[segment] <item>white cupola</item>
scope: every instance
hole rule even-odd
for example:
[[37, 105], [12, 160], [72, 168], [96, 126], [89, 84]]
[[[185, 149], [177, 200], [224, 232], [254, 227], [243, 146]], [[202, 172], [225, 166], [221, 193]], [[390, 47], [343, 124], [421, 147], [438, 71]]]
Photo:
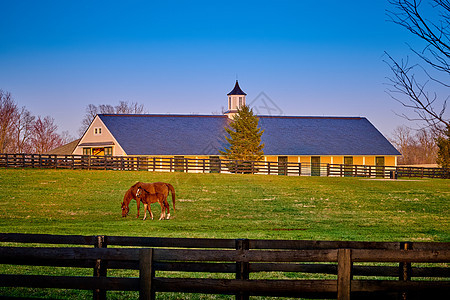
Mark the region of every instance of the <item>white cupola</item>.
[[235, 85], [231, 92], [227, 94], [228, 98], [228, 109], [224, 114], [231, 118], [236, 114], [238, 109], [245, 105], [246, 105], [245, 99], [246, 95], [247, 94], [243, 92], [239, 86], [238, 81], [237, 79]]

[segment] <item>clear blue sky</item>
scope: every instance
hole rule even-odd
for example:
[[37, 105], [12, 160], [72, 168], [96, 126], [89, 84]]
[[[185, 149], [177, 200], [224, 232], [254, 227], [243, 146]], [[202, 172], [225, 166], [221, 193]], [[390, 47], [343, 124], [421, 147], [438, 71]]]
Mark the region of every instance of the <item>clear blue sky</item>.
[[395, 115], [405, 110], [385, 93], [389, 67], [383, 62], [385, 50], [397, 58], [408, 55], [408, 47], [404, 42], [414, 42], [413, 37], [397, 25], [386, 21], [387, 1], [337, 1], [333, 0], [311, 1], [37, 1], [1, 0], [0, 5], [0, 89], [11, 92], [19, 106], [25, 106], [35, 115], [54, 117], [60, 131], [67, 130], [75, 137], [88, 104], [117, 104], [122, 100], [143, 103], [149, 113], [202, 114], [220, 113], [227, 102], [226, 94], [232, 90], [237, 75], [241, 87], [247, 94], [247, 104], [263, 92], [279, 107], [283, 115], [346, 116], [365, 116], [386, 136], [390, 136], [395, 127], [409, 122]]

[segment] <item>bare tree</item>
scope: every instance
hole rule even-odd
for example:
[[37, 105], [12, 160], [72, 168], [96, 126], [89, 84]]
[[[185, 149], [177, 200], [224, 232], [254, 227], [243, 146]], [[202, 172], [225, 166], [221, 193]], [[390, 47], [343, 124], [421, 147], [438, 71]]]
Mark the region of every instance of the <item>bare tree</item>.
[[10, 151], [13, 146], [13, 141], [11, 133], [12, 133], [14, 124], [18, 111], [17, 106], [9, 92], [5, 92], [2, 90], [0, 90], [0, 153], [4, 153]]
[[437, 154], [436, 138], [431, 129], [427, 129], [413, 130], [405, 126], [399, 126], [394, 131], [391, 139], [390, 140], [402, 154], [398, 162], [401, 165], [433, 164], [436, 162]]
[[116, 113], [119, 114], [140, 114], [144, 113], [144, 106], [143, 104], [139, 104], [135, 102], [133, 102], [129, 103], [124, 101], [120, 101], [118, 105], [115, 108]]
[[114, 107], [108, 104], [104, 104], [97, 106], [90, 103], [86, 108], [86, 113], [82, 121], [82, 125], [79, 130], [79, 136], [83, 135], [97, 114], [141, 114], [146, 113], [145, 109], [143, 104], [138, 104], [137, 102], [133, 102], [129, 103], [125, 101], [120, 101], [118, 105]]
[[22, 107], [17, 115], [17, 117], [14, 123], [14, 138], [15, 152], [22, 153], [30, 153], [33, 148], [30, 142], [34, 131], [35, 120], [35, 116], [31, 115], [31, 113], [24, 107]]
[[388, 91], [392, 98], [398, 101], [404, 106], [413, 110], [415, 116], [405, 114], [401, 115], [410, 121], [423, 121], [438, 134], [442, 135], [450, 125], [450, 121], [446, 112], [448, 93], [446, 91], [442, 97], [438, 95], [437, 88], [446, 90], [450, 86], [447, 82], [450, 74], [450, 42], [449, 38], [450, 24], [450, 0], [431, 0], [425, 4], [418, 0], [388, 0], [392, 7], [387, 13], [392, 22], [403, 27], [424, 43], [423, 48], [419, 50], [409, 46], [419, 63], [411, 63], [409, 57], [399, 61], [395, 59], [386, 52], [387, 59], [386, 63], [390, 66], [393, 75], [389, 80], [390, 87]]
[[104, 105], [99, 105], [99, 113], [102, 114], [115, 114], [116, 112], [113, 106], [108, 104], [106, 105], [102, 104]]
[[40, 154], [45, 153], [57, 147], [62, 146], [64, 142], [60, 135], [57, 132], [57, 126], [54, 122], [54, 119], [48, 116], [42, 119], [39, 115], [34, 125], [34, 133], [32, 139], [32, 143], [34, 147], [34, 152]]

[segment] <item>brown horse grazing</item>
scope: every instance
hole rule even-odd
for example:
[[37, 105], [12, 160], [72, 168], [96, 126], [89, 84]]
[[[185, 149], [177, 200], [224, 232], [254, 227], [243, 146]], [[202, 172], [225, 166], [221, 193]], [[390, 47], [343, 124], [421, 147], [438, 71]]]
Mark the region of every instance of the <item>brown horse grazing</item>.
[[129, 188], [126, 192], [124, 196], [123, 201], [121, 205], [122, 211], [122, 217], [126, 217], [128, 215], [129, 211], [129, 203], [130, 203], [132, 199], [136, 200], [137, 206], [137, 214], [136, 218], [140, 217], [139, 216], [140, 202], [136, 196], [137, 188], [137, 186], [142, 183], [140, 181]]
[[175, 191], [172, 185], [168, 183], [158, 182], [152, 183], [148, 183], [138, 182], [128, 189], [124, 196], [124, 199], [122, 203], [122, 217], [126, 217], [129, 212], [129, 204], [132, 199], [135, 199], [137, 204], [137, 218], [139, 217], [140, 203], [141, 200], [136, 196], [137, 191], [139, 186], [146, 188], [150, 192], [154, 194], [162, 194], [164, 201], [164, 205], [167, 211], [167, 216], [170, 217], [169, 204], [168, 206], [167, 198], [169, 191], [171, 192], [173, 205], [175, 211]]

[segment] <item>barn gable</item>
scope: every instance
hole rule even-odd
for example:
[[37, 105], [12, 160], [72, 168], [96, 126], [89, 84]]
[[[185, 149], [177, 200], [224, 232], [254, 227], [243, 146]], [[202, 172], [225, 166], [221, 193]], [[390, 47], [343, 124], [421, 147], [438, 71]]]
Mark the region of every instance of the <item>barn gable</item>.
[[99, 115], [97, 115], [92, 122], [86, 131], [83, 135], [73, 153], [73, 154], [80, 155], [82, 154], [87, 155], [127, 155], [120, 144], [117, 140], [115, 136], [111, 133], [108, 127], [104, 124]]

